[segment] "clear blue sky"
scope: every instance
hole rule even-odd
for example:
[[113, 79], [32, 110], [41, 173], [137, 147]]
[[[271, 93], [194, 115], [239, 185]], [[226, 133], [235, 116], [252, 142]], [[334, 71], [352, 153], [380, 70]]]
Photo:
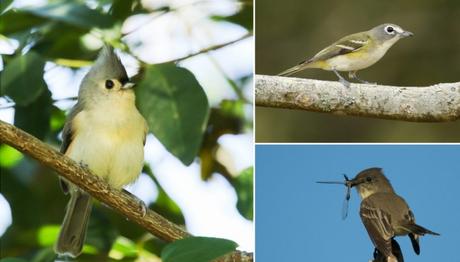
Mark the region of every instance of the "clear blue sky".
[[343, 172], [352, 178], [361, 170], [371, 167], [382, 167], [386, 176], [390, 179], [396, 192], [406, 200], [414, 213], [418, 224], [442, 235], [439, 237], [427, 235], [420, 240], [421, 252], [419, 256], [414, 253], [408, 237], [397, 237], [406, 262], [444, 261], [449, 262], [460, 261], [458, 251], [460, 240], [460, 146], [441, 145], [256, 145], [256, 258], [258, 262], [281, 261], [341, 261], [366, 262], [372, 258], [373, 246], [359, 216], [359, 197], [354, 188], [350, 200], [348, 219], [343, 221], [341, 217], [342, 206], [345, 195], [345, 187], [340, 185], [327, 185], [314, 183], [323, 180], [342, 180]]

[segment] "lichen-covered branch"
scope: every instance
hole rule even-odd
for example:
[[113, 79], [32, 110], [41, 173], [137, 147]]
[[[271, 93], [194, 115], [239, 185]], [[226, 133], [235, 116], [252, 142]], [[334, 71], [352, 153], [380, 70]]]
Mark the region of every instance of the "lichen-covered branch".
[[255, 88], [255, 95], [256, 105], [268, 107], [298, 109], [316, 112], [321, 112], [345, 115], [350, 115], [419, 122], [433, 122], [452, 121], [460, 119], [460, 82], [436, 84], [431, 86], [421, 87], [404, 87], [367, 84], [351, 84], [351, 88], [347, 88], [338, 82], [262, 75], [256, 75]]
[[[10, 145], [25, 154], [34, 158], [46, 166], [54, 170], [60, 175], [73, 183], [97, 199], [115, 210], [131, 221], [136, 223], [149, 232], [163, 240], [169, 242], [190, 236], [191, 235], [177, 225], [171, 222], [154, 211], [147, 209], [145, 214], [136, 198], [119, 190], [113, 189], [104, 181], [91, 173], [72, 160], [38, 139], [14, 126], [0, 120], [0, 142]], [[252, 261], [252, 253], [236, 251], [219, 260], [220, 261]]]

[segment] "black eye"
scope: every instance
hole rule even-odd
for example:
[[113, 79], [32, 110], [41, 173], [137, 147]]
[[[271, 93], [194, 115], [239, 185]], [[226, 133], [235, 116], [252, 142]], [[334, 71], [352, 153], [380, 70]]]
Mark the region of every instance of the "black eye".
[[105, 85], [106, 88], [109, 89], [113, 88], [114, 84], [112, 80], [106, 80]]
[[388, 26], [387, 28], [386, 26], [386, 30], [389, 34], [390, 33], [394, 32], [394, 28], [390, 26]]
[[370, 177], [366, 177], [366, 181], [369, 182], [373, 181], [372, 180], [372, 178]]

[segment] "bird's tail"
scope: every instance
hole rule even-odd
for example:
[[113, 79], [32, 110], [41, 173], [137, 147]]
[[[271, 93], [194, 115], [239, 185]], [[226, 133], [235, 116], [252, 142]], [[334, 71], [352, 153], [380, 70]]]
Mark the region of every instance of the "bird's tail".
[[69, 201], [63, 223], [62, 224], [58, 240], [55, 246], [55, 252], [60, 255], [65, 256], [76, 257], [81, 253], [85, 238], [92, 205], [91, 196], [84, 192], [80, 191], [71, 192], [71, 197]]
[[403, 227], [409, 232], [414, 233], [412, 234], [422, 235], [429, 234], [439, 236], [440, 234], [429, 230], [423, 227], [416, 224], [410, 224], [408, 225], [404, 225]]
[[289, 76], [296, 73], [308, 68], [309, 68], [308, 64], [312, 61], [308, 60], [305, 60], [307, 61], [303, 61], [297, 65], [286, 70], [278, 74], [278, 76]]

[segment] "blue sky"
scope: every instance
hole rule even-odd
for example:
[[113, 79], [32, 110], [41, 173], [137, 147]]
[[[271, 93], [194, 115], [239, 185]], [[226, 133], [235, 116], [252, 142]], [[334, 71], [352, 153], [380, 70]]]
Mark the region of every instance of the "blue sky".
[[361, 170], [371, 167], [382, 167], [386, 176], [390, 179], [396, 192], [406, 200], [414, 213], [418, 224], [442, 235], [438, 237], [427, 235], [420, 240], [421, 253], [418, 257], [413, 251], [408, 237], [397, 237], [406, 261], [458, 261], [458, 243], [460, 243], [460, 206], [459, 202], [460, 170], [460, 145], [256, 145], [256, 257], [259, 262], [276, 261], [367, 261], [372, 258], [373, 246], [359, 216], [359, 197], [354, 188], [350, 200], [348, 219], [342, 220], [341, 213], [345, 190], [345, 186], [318, 184], [314, 181], [343, 180], [343, 172], [352, 178]]

